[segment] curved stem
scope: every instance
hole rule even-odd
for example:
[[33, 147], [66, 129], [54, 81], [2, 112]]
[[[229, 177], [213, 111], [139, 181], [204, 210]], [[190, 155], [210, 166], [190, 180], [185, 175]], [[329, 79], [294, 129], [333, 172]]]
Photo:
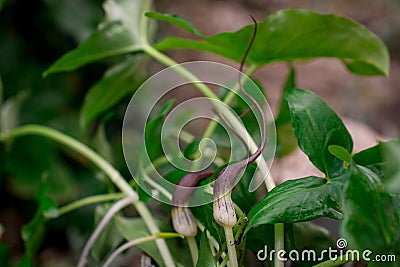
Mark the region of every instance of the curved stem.
[[6, 141], [14, 139], [21, 136], [30, 135], [38, 135], [46, 137], [51, 139], [62, 144], [71, 149], [83, 155], [109, 176], [113, 183], [123, 192], [127, 195], [134, 196], [138, 199], [136, 192], [132, 190], [132, 189], [129, 185], [116, 169], [107, 161], [98, 154], [84, 144], [69, 136], [53, 129], [48, 127], [37, 125], [28, 125], [22, 126], [16, 128], [10, 132], [0, 137], [0, 141]]
[[111, 193], [107, 194], [97, 195], [87, 197], [85, 198], [74, 201], [59, 208], [59, 216], [61, 216], [65, 214], [88, 205], [115, 200], [123, 198], [127, 194], [123, 193]]
[[228, 254], [229, 259], [230, 267], [238, 267], [238, 265], [236, 251], [232, 228], [232, 227], [227, 226], [223, 226], [224, 229], [227, 246]]
[[[146, 205], [142, 202], [136, 201], [134, 204], [136, 209], [145, 223], [149, 229], [149, 231], [153, 234], [160, 232], [160, 231], [153, 218], [153, 217], [150, 212]], [[155, 242], [158, 247], [164, 262], [166, 266], [175, 266], [175, 264], [173, 260], [165, 240], [161, 239], [157, 239]]]
[[194, 237], [187, 237], [187, 240], [189, 247], [192, 259], [193, 265], [194, 266], [196, 266], [198, 259], [198, 247], [196, 241]]
[[108, 223], [113, 217], [115, 214], [135, 200], [134, 197], [130, 196], [121, 200], [116, 203], [109, 209], [96, 228], [94, 232], [93, 232], [85, 245], [77, 265], [79, 267], [84, 267], [86, 264], [88, 255], [89, 255], [90, 250], [101, 233]]
[[132, 247], [141, 243], [147, 242], [155, 240], [162, 238], [166, 239], [167, 238], [183, 237], [181, 235], [174, 233], [160, 233], [154, 235], [135, 239], [130, 241], [119, 247], [109, 256], [103, 265], [103, 267], [107, 267], [112, 265], [111, 264], [115, 258], [125, 250], [126, 250]]
[[[143, 51], [161, 63], [169, 67], [175, 66], [175, 71], [184, 77], [189, 81], [193, 82], [193, 85], [204, 95], [209, 98], [214, 99], [218, 99], [218, 97], [206, 84], [199, 82], [197, 77], [172, 59], [149, 45], [143, 45]], [[248, 137], [249, 143], [248, 145], [251, 152], [254, 153], [258, 148], [257, 144], [254, 141], [243, 126], [238, 120], [231, 112], [223, 112], [222, 114], [228, 119], [233, 127], [239, 134], [243, 136]], [[272, 190], [275, 184], [269, 172], [265, 159], [261, 155], [256, 161], [261, 171], [268, 181], [266, 183], [268, 191]], [[229, 103], [233, 99], [234, 95], [227, 95]], [[247, 72], [252, 72], [256, 69], [253, 65]], [[211, 130], [205, 132], [208, 135], [213, 134]], [[231, 94], [235, 94], [232, 91]], [[209, 127], [215, 127], [214, 125]], [[239, 88], [235, 90], [239, 90]]]
[[[247, 131], [238, 121], [235, 116], [229, 116], [232, 114], [223, 114], [231, 123], [237, 132], [243, 136], [248, 136], [249, 144], [248, 144], [250, 152], [254, 153], [258, 147]], [[150, 46], [143, 46], [143, 51], [153, 58], [169, 67], [177, 65], [177, 62]], [[262, 174], [266, 177], [265, 182], [268, 191], [271, 191], [276, 185], [269, 171], [265, 160], [262, 155], [256, 160], [256, 162]], [[284, 249], [284, 232], [283, 225], [279, 224], [275, 224], [274, 227], [275, 239], [275, 248], [279, 248]], [[204, 95], [210, 98], [217, 98], [217, 96], [203, 83], [196, 82], [192, 84], [197, 87]], [[176, 69], [177, 72], [190, 81], [198, 81], [195, 76], [184, 68], [178, 65]], [[203, 136], [204, 137], [210, 137], [215, 129], [216, 125], [216, 122], [210, 122], [210, 124], [207, 128]], [[224, 100], [224, 103], [229, 103], [235, 98], [235, 91], [239, 91], [239, 84], [237, 88], [229, 93]], [[254, 66], [250, 66], [245, 74], [250, 74], [255, 71], [256, 67]], [[275, 263], [276, 267], [280, 267], [284, 266], [284, 262], [276, 261]]]
[[151, 10], [152, 1], [150, 0], [145, 0], [143, 3], [142, 12], [142, 16], [140, 20], [140, 33], [142, 41], [146, 43], [147, 45], [148, 41], [148, 35], [147, 37], [148, 31], [148, 19], [145, 15], [145, 13]]
[[[208, 124], [206, 129], [202, 137], [203, 138], [210, 138], [214, 132], [218, 124], [219, 123], [215, 120], [210, 120], [209, 124]], [[240, 89], [239, 84], [236, 84], [231, 91], [227, 94], [223, 100], [223, 103], [229, 105], [233, 100]], [[252, 65], [247, 69], [246, 73], [245, 71], [246, 76], [250, 76], [256, 69], [256, 65]], [[245, 79], [243, 76], [242, 80]]]
[[[66, 146], [67, 147], [81, 154], [88, 159], [104, 172], [118, 188], [128, 196], [132, 197], [132, 201], [139, 214], [143, 219], [152, 234], [160, 232], [151, 214], [146, 206], [142, 202], [138, 201], [138, 195], [130, 186], [115, 168], [107, 161], [87, 146], [71, 137], [48, 127], [36, 125], [28, 125], [24, 126], [21, 126], [14, 129], [9, 133], [0, 136], [0, 141], [7, 141], [21, 136], [30, 135], [38, 135], [47, 137]], [[173, 259], [167, 246], [163, 239], [158, 239], [156, 242], [162, 258], [166, 266], [175, 266]]]
[[[180, 65], [175, 61], [169, 57], [149, 45], [144, 45], [143, 47], [143, 51], [161, 63], [169, 67], [174, 66], [175, 66], [175, 71], [184, 77], [189, 81], [198, 81], [199, 79], [193, 74]], [[193, 85], [199, 89], [201, 93], [203, 93], [206, 97], [214, 99], [218, 99], [218, 97], [207, 85], [203, 83], [195, 82]]]

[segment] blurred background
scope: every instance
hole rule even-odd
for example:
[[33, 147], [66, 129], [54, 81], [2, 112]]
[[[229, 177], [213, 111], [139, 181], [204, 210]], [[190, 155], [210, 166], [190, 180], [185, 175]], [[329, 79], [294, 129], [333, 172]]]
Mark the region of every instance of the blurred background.
[[[95, 147], [99, 137], [92, 131], [83, 131], [79, 126], [79, 111], [84, 97], [89, 88], [102, 77], [103, 73], [112, 62], [106, 61], [90, 65], [70, 73], [51, 75], [43, 80], [42, 72], [64, 53], [75, 47], [91, 33], [103, 17], [102, 0], [70, 0], [66, 1], [50, 0], [1, 0], [0, 5], [0, 73], [3, 90], [1, 97], [9, 109], [4, 115], [11, 124], [35, 123], [50, 126], [76, 137]], [[235, 31], [250, 23], [249, 14], [261, 21], [271, 12], [283, 8], [304, 8], [324, 13], [332, 13], [346, 16], [366, 26], [378, 35], [388, 46], [392, 60], [390, 77], [361, 77], [350, 74], [340, 62], [328, 59], [296, 64], [298, 75], [298, 87], [316, 92], [341, 116], [347, 121], [354, 138], [360, 142], [358, 150], [369, 146], [379, 138], [399, 137], [400, 116], [400, 2], [396, 0], [375, 1], [371, 0], [307, 0], [233, 0], [229, 1], [199, 0], [176, 1], [172, 0], [156, 0], [154, 6], [157, 11], [165, 13], [176, 13], [192, 22], [203, 34], [210, 35], [225, 31]], [[65, 203], [77, 198], [107, 191], [107, 185], [102, 182], [103, 177], [90, 169], [86, 161], [68, 150], [62, 150], [54, 143], [39, 137], [19, 138], [8, 147], [0, 143], [0, 221], [2, 226], [0, 262], [6, 257], [17, 258], [24, 252], [19, 228], [31, 219], [37, 206], [35, 200], [42, 179], [48, 180], [48, 190], [59, 203]], [[93, 208], [85, 208], [62, 219], [51, 221], [48, 227], [48, 236], [40, 250], [39, 259], [43, 266], [53, 266], [55, 261], [59, 267], [63, 258], [67, 267], [71, 262], [69, 256], [79, 249], [81, 243], [70, 240], [85, 240], [93, 224]], [[128, 99], [102, 119], [107, 123], [106, 132], [110, 145], [110, 157], [114, 165], [127, 174], [120, 148], [120, 131], [122, 118]], [[253, 75], [263, 83], [273, 110], [277, 109], [282, 85], [288, 72], [287, 65], [277, 63], [266, 66]], [[178, 62], [197, 60], [213, 60], [237, 67], [237, 64], [204, 52], [192, 51], [175, 51], [168, 54]], [[186, 37], [188, 33], [164, 23], [159, 25], [156, 38], [171, 35]], [[150, 62], [146, 66], [151, 74], [161, 66]], [[291, 178], [294, 173], [277, 173], [277, 179]], [[291, 163], [298, 162], [294, 156]], [[306, 168], [305, 173], [312, 171]]]

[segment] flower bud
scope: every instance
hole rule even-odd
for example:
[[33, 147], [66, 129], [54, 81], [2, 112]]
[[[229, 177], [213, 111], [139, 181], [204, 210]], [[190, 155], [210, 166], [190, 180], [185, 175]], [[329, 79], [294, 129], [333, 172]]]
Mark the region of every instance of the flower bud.
[[171, 212], [173, 226], [176, 232], [183, 235], [188, 237], [192, 237], [196, 236], [197, 232], [197, 227], [194, 216], [193, 215], [189, 208], [185, 207], [181, 207], [173, 206]]
[[246, 166], [244, 162], [237, 162], [222, 169], [217, 178], [214, 184], [213, 193], [213, 216], [218, 224], [233, 227], [237, 221], [236, 214], [233, 202], [231, 198], [231, 193], [234, 186], [235, 180], [239, 175], [241, 170]]
[[221, 197], [221, 198], [214, 200], [213, 205], [213, 216], [216, 221], [219, 225], [223, 225], [231, 227], [233, 227], [237, 222], [236, 214], [233, 202], [231, 198], [231, 193], [228, 193]]

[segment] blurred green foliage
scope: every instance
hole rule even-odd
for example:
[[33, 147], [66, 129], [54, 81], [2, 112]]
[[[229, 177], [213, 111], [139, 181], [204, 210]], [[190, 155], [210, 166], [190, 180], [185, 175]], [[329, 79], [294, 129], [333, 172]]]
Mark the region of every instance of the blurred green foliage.
[[[83, 68], [79, 71], [56, 75], [43, 79], [42, 72], [66, 51], [75, 47], [94, 30], [103, 16], [102, 0], [76, 0], [66, 1], [44, 0], [5, 0], [0, 2], [0, 75], [3, 86], [2, 97], [3, 106], [8, 105], [9, 112], [3, 112], [1, 120], [4, 131], [11, 125], [28, 123], [45, 124], [61, 130], [82, 140], [89, 140], [89, 134], [82, 131], [79, 126], [79, 110], [86, 92], [102, 75], [108, 64], [107, 62]], [[89, 163], [84, 159], [67, 150], [63, 150], [55, 143], [40, 137], [26, 137], [14, 141], [6, 145], [0, 143], [0, 223], [8, 232], [1, 237], [0, 262], [6, 265], [8, 255], [13, 259], [23, 252], [20, 228], [34, 216], [37, 204], [35, 199], [39, 192], [42, 177], [47, 176], [47, 193], [60, 205], [83, 196], [106, 191], [106, 187], [99, 176], [88, 169]], [[67, 226], [80, 232], [92, 230], [94, 208], [86, 208], [48, 223], [45, 230], [49, 235], [38, 251], [42, 251], [51, 246], [62, 250], [69, 246], [65, 231]], [[97, 138], [90, 138], [95, 147]], [[109, 132], [113, 132], [113, 123], [111, 122]]]

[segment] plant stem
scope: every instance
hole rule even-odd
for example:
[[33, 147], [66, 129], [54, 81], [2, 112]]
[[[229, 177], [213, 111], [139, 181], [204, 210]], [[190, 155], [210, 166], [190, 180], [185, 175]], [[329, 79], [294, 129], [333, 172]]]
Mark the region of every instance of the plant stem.
[[[161, 63], [169, 67], [173, 66], [175, 67], [175, 71], [187, 79], [188, 81], [193, 82], [193, 85], [199, 89], [199, 91], [207, 97], [213, 99], [220, 99], [214, 93], [206, 84], [199, 82], [199, 80], [196, 76], [180, 65], [172, 59], [157, 50], [149, 45], [144, 45], [142, 49], [146, 53]], [[248, 137], [249, 143], [249, 148], [251, 152], [255, 152], [259, 148], [247, 131], [235, 116], [229, 112], [224, 112], [223, 114], [231, 123], [233, 127], [241, 136]], [[269, 172], [265, 159], [261, 155], [256, 161], [261, 171], [266, 178], [266, 184], [269, 192], [274, 186], [275, 188], [275, 184]], [[228, 99], [225, 101], [231, 101], [234, 95], [234, 92], [231, 92], [232, 96], [228, 95]], [[250, 72], [254, 71], [255, 67], [252, 67], [247, 71]], [[207, 134], [213, 134], [210, 129]]]
[[175, 66], [174, 70], [189, 81], [194, 82], [194, 86], [198, 88], [202, 94], [203, 94], [207, 97], [213, 99], [218, 99], [218, 97], [208, 86], [203, 83], [199, 82], [199, 79], [193, 74], [180, 65], [175, 61], [169, 57], [149, 45], [144, 45], [143, 47], [143, 51], [161, 63], [169, 67]]
[[135, 239], [130, 241], [119, 247], [109, 256], [103, 265], [103, 267], [107, 267], [111, 265], [112, 261], [120, 254], [125, 250], [142, 243], [151, 241], [156, 240], [162, 238], [169, 238], [182, 237], [178, 234], [174, 233], [160, 233], [154, 235]]
[[[161, 232], [160, 231], [153, 218], [153, 217], [150, 212], [146, 205], [143, 202], [137, 201], [134, 204], [136, 209], [147, 226], [152, 234], [157, 234], [155, 233]], [[166, 266], [175, 266], [175, 264], [173, 260], [168, 247], [164, 239], [157, 239], [155, 242], [160, 252], [164, 262]]]
[[140, 20], [140, 33], [142, 41], [143, 42], [148, 43], [148, 35], [147, 37], [148, 31], [148, 24], [149, 20], [148, 19], [145, 15], [146, 12], [151, 11], [152, 0], [146, 0], [144, 1], [142, 1], [142, 16]]
[[[217, 100], [218, 98], [211, 90], [208, 86], [203, 83], [199, 83], [195, 75], [191, 73], [184, 68], [176, 64], [179, 64], [164, 54], [155, 49], [149, 45], [143, 46], [143, 51], [153, 58], [169, 67], [177, 65], [175, 69], [177, 72], [190, 81], [206, 96]], [[232, 114], [222, 114], [229, 120], [236, 131], [243, 136], [248, 136], [249, 144], [248, 144], [250, 152], [255, 152], [258, 147], [247, 131], [234, 116], [229, 116]], [[268, 191], [272, 190], [276, 185], [270, 173], [265, 160], [262, 155], [256, 161], [262, 174], [266, 177], [265, 182]], [[283, 224], [274, 224], [275, 242], [275, 248], [284, 249], [284, 231]], [[210, 125], [203, 136], [210, 137], [216, 126]], [[224, 102], [229, 103], [234, 97], [234, 92], [230, 92], [225, 99]], [[275, 267], [280, 267], [284, 266], [284, 262], [276, 261], [275, 263]], [[247, 72], [251, 73], [255, 70], [255, 66], [251, 66]]]
[[14, 139], [21, 136], [30, 135], [38, 135], [46, 137], [51, 139], [62, 144], [71, 149], [83, 155], [92, 162], [105, 173], [106, 173], [115, 185], [123, 192], [127, 195], [135, 196], [137, 200], [137, 195], [123, 178], [120, 174], [112, 165], [99, 155], [87, 146], [71, 137], [64, 134], [48, 127], [36, 125], [27, 125], [25, 126], [21, 126], [16, 128], [10, 132], [2, 136], [1, 136], [0, 140], [3, 141]]
[[236, 251], [232, 228], [233, 227], [226, 226], [224, 225], [223, 227], [224, 229], [227, 246], [228, 253], [230, 265], [230, 267], [238, 267], [238, 265]]
[[[207, 127], [202, 137], [203, 138], [210, 138], [214, 132], [218, 124], [219, 123], [215, 120], [211, 120], [207, 126]], [[234, 88], [227, 94], [223, 100], [223, 104], [224, 103], [228, 105], [230, 104], [240, 89], [239, 84], [236, 84]], [[246, 76], [250, 76], [256, 69], [256, 67], [257, 66], [253, 65], [249, 67], [246, 72], [245, 71]], [[243, 76], [242, 79], [245, 79], [245, 76]], [[216, 115], [215, 118], [218, 118]]]
[[59, 216], [61, 216], [72, 211], [89, 205], [107, 201], [116, 200], [122, 198], [127, 195], [124, 193], [110, 193], [108, 194], [96, 195], [77, 200], [59, 208]]
[[284, 262], [279, 260], [279, 256], [278, 258], [279, 253], [277, 252], [285, 250], [284, 249], [284, 224], [282, 223], [278, 223], [274, 224], [274, 248], [276, 252], [274, 255], [274, 267], [284, 267]]
[[195, 267], [197, 263], [198, 259], [198, 247], [196, 242], [195, 237], [187, 237], [186, 236], [189, 247], [192, 259], [193, 265]]
[[219, 266], [218, 264], [218, 267], [222, 267], [226, 266], [227, 262], [228, 262], [229, 256], [227, 255], [226, 254], [224, 258], [223, 256], [223, 260]]
[[[115, 168], [103, 158], [87, 146], [71, 137], [48, 127], [36, 125], [27, 125], [18, 127], [6, 134], [0, 136], [0, 141], [4, 141], [11, 140], [18, 137], [28, 135], [38, 135], [47, 137], [66, 146], [67, 147], [83, 155], [103, 171], [120, 190], [128, 196], [132, 197], [132, 201], [138, 212], [145, 222], [151, 233], [154, 234], [160, 232], [154, 220], [146, 206], [142, 202], [138, 201], [138, 195], [130, 186]], [[173, 259], [167, 246], [163, 239], [158, 239], [156, 242], [162, 258], [166, 266], [175, 266]]]
[[313, 266], [315, 267], [332, 267], [341, 265], [354, 260], [352, 256], [352, 254], [346, 254], [339, 257], [335, 260], [328, 260], [320, 263], [316, 265]]
[[127, 206], [133, 201], [134, 201], [134, 197], [132, 196], [128, 196], [114, 204], [107, 212], [98, 225], [86, 243], [83, 250], [77, 265], [79, 267], [84, 267], [86, 264], [88, 255], [89, 255], [90, 250], [101, 233], [106, 226], [116, 213], [120, 211], [122, 209]]

